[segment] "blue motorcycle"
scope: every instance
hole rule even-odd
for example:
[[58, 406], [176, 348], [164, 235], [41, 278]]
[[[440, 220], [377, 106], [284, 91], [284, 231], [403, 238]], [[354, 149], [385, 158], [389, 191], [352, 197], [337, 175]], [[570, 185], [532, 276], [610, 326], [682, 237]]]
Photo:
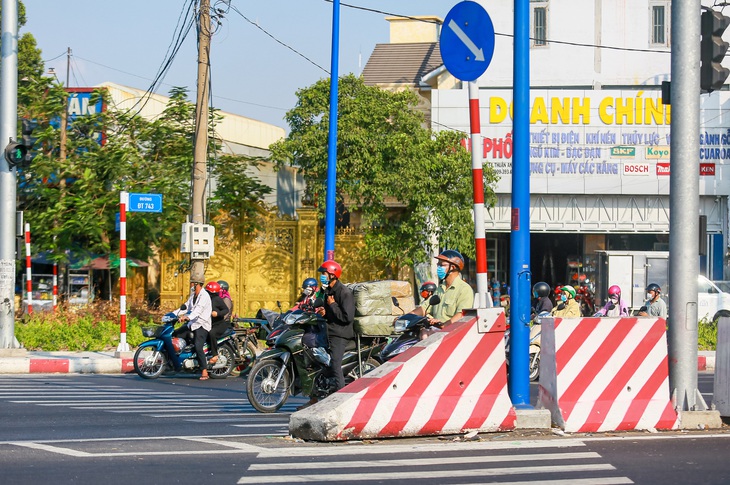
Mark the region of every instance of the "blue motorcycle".
[[[135, 353], [133, 360], [134, 369], [139, 376], [146, 379], [153, 379], [159, 377], [164, 371], [187, 372], [194, 373], [200, 371], [195, 349], [193, 344], [184, 338], [173, 335], [175, 325], [180, 318], [174, 313], [170, 312], [164, 315], [161, 320], [162, 324], [154, 327], [142, 327], [143, 336], [152, 338], [141, 344]], [[218, 359], [215, 364], [208, 364], [208, 373], [211, 378], [225, 379], [232, 371], [238, 358], [235, 342], [236, 332], [230, 329], [218, 339]], [[204, 347], [207, 359], [212, 358], [207, 342]]]

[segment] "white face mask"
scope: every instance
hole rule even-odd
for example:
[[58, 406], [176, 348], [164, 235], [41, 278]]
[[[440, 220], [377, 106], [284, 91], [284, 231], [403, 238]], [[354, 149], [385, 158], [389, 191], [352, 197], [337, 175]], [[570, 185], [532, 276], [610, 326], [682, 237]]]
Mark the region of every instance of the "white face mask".
[[614, 295], [609, 298], [611, 302], [618, 303], [619, 299], [619, 297]]
[[313, 291], [311, 287], [306, 287], [308, 288], [304, 288], [303, 291], [304, 295], [309, 296], [311, 295]]
[[647, 293], [646, 296], [648, 300], [652, 300], [653, 299], [653, 295], [651, 293]]

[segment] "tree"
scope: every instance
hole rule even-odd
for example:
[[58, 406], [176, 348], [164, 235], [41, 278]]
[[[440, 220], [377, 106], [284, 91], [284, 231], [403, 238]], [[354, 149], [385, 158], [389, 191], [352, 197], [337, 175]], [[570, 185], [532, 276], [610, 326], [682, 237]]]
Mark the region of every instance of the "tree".
[[[339, 80], [337, 162], [337, 189], [344, 197], [351, 211], [360, 211], [363, 215], [363, 225], [369, 257], [384, 260], [394, 268], [425, 260], [432, 237], [436, 238], [440, 247], [456, 248], [469, 256], [474, 257], [473, 193], [470, 156], [461, 143], [466, 134], [450, 131], [434, 133], [423, 127], [424, 117], [416, 109], [418, 98], [412, 91], [391, 92], [365, 85], [361, 78], [349, 74]], [[327, 152], [329, 124], [329, 79], [322, 79], [311, 86], [297, 91], [298, 104], [286, 114], [291, 130], [287, 138], [271, 145], [272, 158], [278, 166], [290, 165], [299, 167], [307, 185], [305, 197], [323, 211], [326, 194]], [[497, 177], [489, 166], [484, 166], [485, 199], [489, 204], [494, 198], [492, 186]]]
[[[136, 214], [127, 221], [127, 247], [129, 256], [147, 260], [157, 248], [167, 251], [178, 248], [180, 226], [189, 212], [193, 158], [194, 106], [186, 100], [186, 88], [172, 88], [170, 95], [171, 99], [162, 115], [153, 121], [146, 120], [135, 114], [113, 109], [76, 118], [69, 124], [66, 159], [58, 157], [59, 133], [51, 121], [59, 119], [67, 94], [61, 86], [55, 85], [38, 102], [30, 104], [21, 115], [31, 117], [39, 122], [38, 141], [40, 152], [22, 175], [24, 180], [21, 184], [21, 205], [33, 227], [36, 247], [52, 250], [59, 257], [67, 249], [83, 253], [105, 254], [118, 249], [118, 237], [115, 232], [115, 220], [118, 209], [120, 191], [163, 194], [163, 213]], [[223, 162], [211, 165], [220, 171], [220, 183], [214, 196], [217, 203], [215, 210], [230, 212], [234, 217], [225, 220], [224, 233], [256, 226], [256, 216], [260, 211], [260, 199], [269, 189], [244, 172], [250, 164], [238, 157], [222, 157]], [[211, 139], [209, 159], [220, 148], [220, 144], [213, 136], [217, 113], [213, 111], [210, 122]], [[107, 98], [105, 104], [112, 106], [107, 93], [102, 90], [94, 95]], [[105, 143], [98, 143], [101, 132]]]

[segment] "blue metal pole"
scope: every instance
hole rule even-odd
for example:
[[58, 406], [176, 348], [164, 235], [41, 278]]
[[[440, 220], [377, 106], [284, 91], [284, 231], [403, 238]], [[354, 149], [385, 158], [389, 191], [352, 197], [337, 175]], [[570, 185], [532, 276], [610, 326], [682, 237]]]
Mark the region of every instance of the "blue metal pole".
[[515, 0], [514, 35], [514, 71], [513, 94], [514, 102], [511, 233], [510, 244], [510, 344], [509, 391], [513, 405], [517, 408], [529, 408], [529, 332], [531, 287], [529, 207], [530, 203], [529, 142], [530, 83], [529, 71], [529, 0]]
[[324, 260], [334, 260], [335, 221], [336, 214], [337, 140], [338, 100], [338, 72], [340, 0], [333, 0], [333, 18], [331, 64], [330, 104], [329, 123], [327, 179], [327, 187], [325, 211], [325, 233]]

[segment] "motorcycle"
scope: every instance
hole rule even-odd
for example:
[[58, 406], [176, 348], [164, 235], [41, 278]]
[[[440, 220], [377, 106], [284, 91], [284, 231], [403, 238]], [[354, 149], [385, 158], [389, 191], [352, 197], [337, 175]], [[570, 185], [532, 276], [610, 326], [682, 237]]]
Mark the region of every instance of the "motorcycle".
[[[250, 369], [254, 362], [259, 349], [259, 338], [262, 333], [262, 329], [267, 324], [266, 320], [250, 318], [234, 318], [232, 323], [235, 334], [233, 341], [235, 345], [236, 355], [235, 365], [231, 373], [232, 376], [236, 377]], [[269, 333], [264, 330], [263, 332]]]
[[596, 312], [595, 301], [594, 293], [591, 287], [587, 285], [583, 285], [578, 288], [575, 300], [579, 304], [581, 311], [581, 316], [592, 316]]
[[380, 361], [383, 363], [402, 353], [410, 348], [421, 340], [421, 330], [430, 328], [429, 319], [427, 312], [430, 307], [440, 303], [440, 296], [434, 295], [429, 300], [429, 307], [427, 307], [426, 315], [421, 316], [411, 313], [405, 314], [397, 318], [394, 324], [395, 338], [391, 338], [391, 341], [386, 344], [380, 354]]
[[[529, 377], [530, 381], [537, 381], [539, 378], [539, 366], [541, 355], [541, 319], [550, 316], [549, 312], [542, 312], [534, 318], [530, 326], [529, 345]], [[505, 333], [506, 346], [505, 347], [507, 363], [509, 366], [510, 338], [509, 328]]]
[[[264, 413], [273, 413], [280, 409], [291, 395], [301, 394], [319, 399], [326, 397], [336, 391], [336, 379], [328, 374], [329, 367], [326, 363], [329, 356], [321, 347], [310, 348], [302, 344], [302, 339], [306, 326], [327, 326], [323, 318], [317, 314], [309, 311], [295, 310], [282, 316], [283, 325], [276, 330], [277, 334], [269, 337], [273, 345], [260, 354], [247, 379], [247, 390], [249, 402], [257, 410]], [[361, 337], [347, 346], [343, 359], [343, 372], [347, 384], [381, 364], [374, 358], [382, 347], [381, 339]]]
[[[194, 372], [200, 371], [195, 349], [185, 338], [173, 336], [175, 324], [179, 321], [179, 316], [171, 312], [164, 315], [161, 320], [162, 325], [142, 328], [143, 336], [151, 338], [141, 344], [134, 354], [133, 361], [135, 372], [141, 377], [147, 379], [153, 379], [158, 377], [167, 370]], [[228, 329], [218, 340], [218, 361], [214, 364], [207, 364], [209, 377], [219, 379], [226, 378], [231, 372], [239, 355], [234, 341], [235, 333], [234, 329]], [[207, 360], [211, 357], [207, 342], [204, 346]]]

